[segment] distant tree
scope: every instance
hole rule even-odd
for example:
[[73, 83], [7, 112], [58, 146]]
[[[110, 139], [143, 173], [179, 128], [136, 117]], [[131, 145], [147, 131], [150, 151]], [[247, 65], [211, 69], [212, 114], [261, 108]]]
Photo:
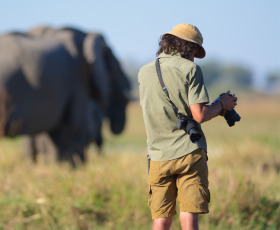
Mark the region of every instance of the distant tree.
[[279, 83], [280, 81], [280, 71], [273, 71], [275, 72], [270, 72], [267, 77], [267, 82], [270, 84]]
[[252, 71], [249, 69], [245, 67], [236, 65], [230, 65], [223, 67], [222, 72], [221, 70], [224, 79], [229, 83], [227, 84], [232, 84], [241, 87], [249, 87], [252, 85], [253, 79]]
[[[252, 72], [250, 69], [240, 65], [235, 64], [225, 65], [221, 62], [214, 60], [208, 60], [210, 61], [203, 62], [199, 64], [202, 70], [203, 74], [204, 82], [207, 87], [212, 87], [221, 88], [219, 87], [228, 88], [235, 88], [242, 89], [250, 87], [253, 79]], [[132, 87], [134, 96], [137, 97], [138, 95], [138, 84], [137, 77], [139, 70], [145, 63], [136, 60], [132, 58], [127, 58], [122, 61], [122, 66], [127, 75], [131, 82]]]
[[138, 80], [137, 78], [139, 70], [143, 64], [141, 62], [137, 61], [132, 58], [127, 58], [123, 60], [122, 60], [121, 64], [123, 69], [127, 76], [130, 81], [132, 89], [132, 93], [135, 98], [138, 98], [139, 94], [139, 89]]
[[276, 71], [274, 71], [269, 73], [266, 78], [266, 85], [268, 92], [273, 93], [279, 93], [280, 91], [280, 70]]
[[210, 86], [216, 82], [220, 77], [221, 75], [222, 69], [221, 64], [215, 61], [209, 61], [202, 64], [200, 64], [200, 66], [202, 70], [203, 74], [204, 82], [206, 86]]
[[240, 87], [248, 87], [252, 85], [253, 78], [252, 73], [252, 71], [248, 68], [234, 64], [230, 65], [223, 65], [220, 63], [216, 61], [210, 61], [200, 64], [202, 71], [203, 71], [204, 79], [206, 86], [212, 86], [217, 83], [225, 85], [234, 85]]

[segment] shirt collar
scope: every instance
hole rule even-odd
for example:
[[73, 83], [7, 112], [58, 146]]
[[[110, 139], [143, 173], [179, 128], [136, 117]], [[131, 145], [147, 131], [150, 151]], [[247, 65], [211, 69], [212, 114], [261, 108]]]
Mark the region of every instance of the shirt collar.
[[157, 57], [160, 58], [171, 58], [175, 56], [180, 56], [181, 57], [180, 53], [176, 53], [168, 54], [162, 53]]

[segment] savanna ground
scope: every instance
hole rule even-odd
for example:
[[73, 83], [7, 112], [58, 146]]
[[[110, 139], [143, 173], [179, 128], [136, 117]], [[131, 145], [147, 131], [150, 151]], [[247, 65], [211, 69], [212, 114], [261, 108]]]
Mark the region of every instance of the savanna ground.
[[[151, 229], [151, 222], [150, 211], [147, 204], [147, 183], [146, 137], [140, 105], [136, 102], [130, 104], [128, 108], [128, 121], [125, 132], [120, 136], [112, 136], [105, 124], [104, 133], [106, 140], [103, 156], [97, 156], [95, 148], [91, 147], [88, 152], [88, 165], [73, 170], [67, 165], [58, 165], [52, 162], [48, 163], [44, 161], [42, 155], [37, 165], [33, 165], [25, 157], [21, 139], [0, 139], [0, 229], [63, 229], [67, 230], [84, 229], [109, 230]], [[243, 119], [230, 129], [222, 117], [213, 120], [202, 125], [207, 138], [209, 149], [209, 166], [211, 198], [209, 214], [200, 216], [200, 229], [218, 229], [259, 230], [263, 229], [272, 230], [280, 229], [280, 97], [257, 96], [257, 97], [241, 95], [236, 110]], [[178, 214], [173, 219], [172, 230], [180, 229]]]

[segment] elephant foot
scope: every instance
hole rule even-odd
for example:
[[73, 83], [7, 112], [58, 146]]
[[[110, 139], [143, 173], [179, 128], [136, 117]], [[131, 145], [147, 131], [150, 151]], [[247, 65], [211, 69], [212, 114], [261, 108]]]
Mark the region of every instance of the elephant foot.
[[78, 153], [70, 151], [65, 151], [59, 154], [58, 162], [60, 163], [65, 162], [71, 163], [70, 164], [74, 169], [78, 167], [78, 166], [82, 166], [84, 165], [86, 161], [84, 153]]

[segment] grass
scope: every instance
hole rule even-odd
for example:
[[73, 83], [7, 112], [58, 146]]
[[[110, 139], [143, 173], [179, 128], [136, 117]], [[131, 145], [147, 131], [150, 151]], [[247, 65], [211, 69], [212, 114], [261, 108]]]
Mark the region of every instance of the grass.
[[[126, 229], [138, 230], [151, 229], [151, 222], [150, 211], [147, 204], [147, 185], [146, 138], [141, 109], [137, 103], [131, 103], [128, 109], [128, 120], [126, 128], [123, 134], [119, 136], [112, 135], [108, 130], [108, 126], [104, 124], [105, 147], [103, 156], [97, 156], [95, 149], [91, 147], [88, 152], [88, 164], [73, 171], [67, 164], [59, 165], [52, 163], [46, 163], [40, 155], [38, 165], [33, 165], [24, 155], [21, 138], [0, 140], [0, 229], [37, 229], [93, 229], [97, 230]], [[209, 214], [200, 216], [200, 228], [207, 230], [221, 229], [258, 230], [273, 230], [280, 229], [280, 122], [280, 98], [241, 96], [236, 110], [243, 119], [230, 129], [222, 117], [213, 120], [202, 125], [204, 131], [207, 138], [209, 151], [209, 167], [211, 198]], [[178, 216], [175, 216], [171, 229], [175, 230], [180, 229]]]

